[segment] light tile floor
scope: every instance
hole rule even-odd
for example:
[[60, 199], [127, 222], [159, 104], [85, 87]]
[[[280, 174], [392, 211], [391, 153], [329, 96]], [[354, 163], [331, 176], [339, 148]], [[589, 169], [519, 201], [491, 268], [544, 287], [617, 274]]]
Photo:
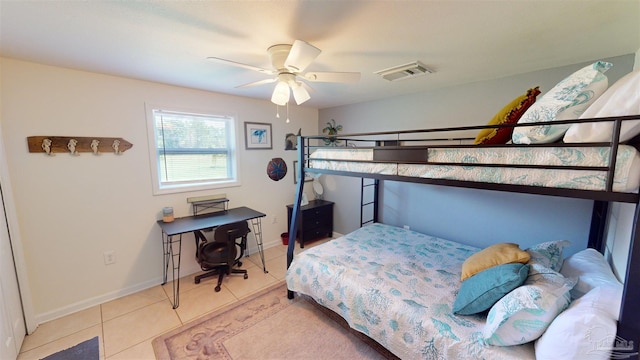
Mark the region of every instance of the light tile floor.
[[[262, 270], [262, 263], [257, 253], [243, 259], [243, 268], [248, 270], [250, 276], [246, 280], [240, 275], [225, 276], [221, 292], [214, 292], [217, 277], [206, 278], [196, 285], [193, 280], [194, 274], [180, 278], [180, 306], [174, 310], [170, 301], [173, 297], [171, 281], [163, 286], [159, 285], [40, 325], [33, 334], [26, 336], [17, 360], [39, 359], [97, 336], [100, 343], [100, 358], [110, 360], [134, 360], [155, 359], [151, 343], [154, 338], [201, 316], [230, 304], [284, 279], [286, 271], [286, 246], [279, 245], [264, 250], [267, 275]], [[305, 244], [305, 249], [315, 246], [331, 239], [323, 239]], [[296, 243], [296, 253], [302, 251]]]

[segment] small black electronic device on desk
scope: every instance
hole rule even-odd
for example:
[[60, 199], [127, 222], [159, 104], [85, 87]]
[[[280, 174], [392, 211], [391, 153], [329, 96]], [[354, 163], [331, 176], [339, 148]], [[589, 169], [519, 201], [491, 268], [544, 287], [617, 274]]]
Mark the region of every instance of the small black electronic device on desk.
[[[326, 236], [331, 237], [333, 234], [333, 207], [334, 203], [330, 201], [316, 199], [310, 201], [307, 205], [301, 206], [301, 216], [298, 225], [298, 236], [301, 248], [304, 248], [304, 242]], [[291, 221], [293, 209], [293, 205], [287, 205], [288, 217], [288, 229], [291, 228]], [[291, 234], [289, 238], [294, 238]]]
[[207, 229], [242, 221], [251, 221], [253, 231], [261, 258], [263, 266], [263, 271], [267, 273], [264, 256], [261, 227], [261, 218], [267, 215], [247, 207], [239, 207], [205, 214], [177, 218], [171, 222], [164, 222], [160, 220], [157, 222], [162, 229], [163, 251], [163, 285], [167, 283], [169, 264], [171, 261], [173, 273], [173, 294], [174, 298], [173, 305], [174, 310], [179, 306], [179, 294], [180, 262], [182, 235], [188, 233], [199, 230]]

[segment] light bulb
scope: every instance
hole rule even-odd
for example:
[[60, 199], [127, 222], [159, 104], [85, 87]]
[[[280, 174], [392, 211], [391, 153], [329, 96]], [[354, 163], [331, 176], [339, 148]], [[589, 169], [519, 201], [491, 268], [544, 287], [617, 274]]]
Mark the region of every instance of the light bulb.
[[310, 96], [306, 89], [303, 87], [301, 82], [297, 82], [294, 81], [290, 82], [291, 88], [293, 92], [293, 95], [297, 105], [299, 105], [305, 102], [310, 99]]
[[288, 85], [284, 82], [281, 81], [276, 84], [272, 96], [271, 101], [277, 105], [281, 105], [282, 106], [288, 103], [290, 95], [290, 90]]

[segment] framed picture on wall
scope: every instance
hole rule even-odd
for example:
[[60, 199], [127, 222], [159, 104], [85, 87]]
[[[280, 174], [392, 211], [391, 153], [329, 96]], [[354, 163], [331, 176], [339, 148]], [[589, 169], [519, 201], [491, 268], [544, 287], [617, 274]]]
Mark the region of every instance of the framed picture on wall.
[[[298, 161], [297, 160], [293, 161], [294, 182], [294, 184], [298, 184], [298, 179], [299, 177], [297, 168], [298, 166]], [[312, 181], [313, 179], [309, 173], [305, 173], [305, 182]]]
[[249, 150], [256, 149], [272, 149], [272, 129], [271, 124], [267, 123], [263, 123], [245, 122], [245, 148]]

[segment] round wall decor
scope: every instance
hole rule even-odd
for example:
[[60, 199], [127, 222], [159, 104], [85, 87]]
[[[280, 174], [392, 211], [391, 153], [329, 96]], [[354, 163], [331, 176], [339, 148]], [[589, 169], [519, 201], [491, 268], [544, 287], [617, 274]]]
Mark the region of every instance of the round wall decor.
[[269, 162], [267, 166], [267, 174], [272, 180], [277, 181], [281, 180], [286, 175], [287, 171], [287, 167], [285, 161], [281, 158], [272, 158]]

